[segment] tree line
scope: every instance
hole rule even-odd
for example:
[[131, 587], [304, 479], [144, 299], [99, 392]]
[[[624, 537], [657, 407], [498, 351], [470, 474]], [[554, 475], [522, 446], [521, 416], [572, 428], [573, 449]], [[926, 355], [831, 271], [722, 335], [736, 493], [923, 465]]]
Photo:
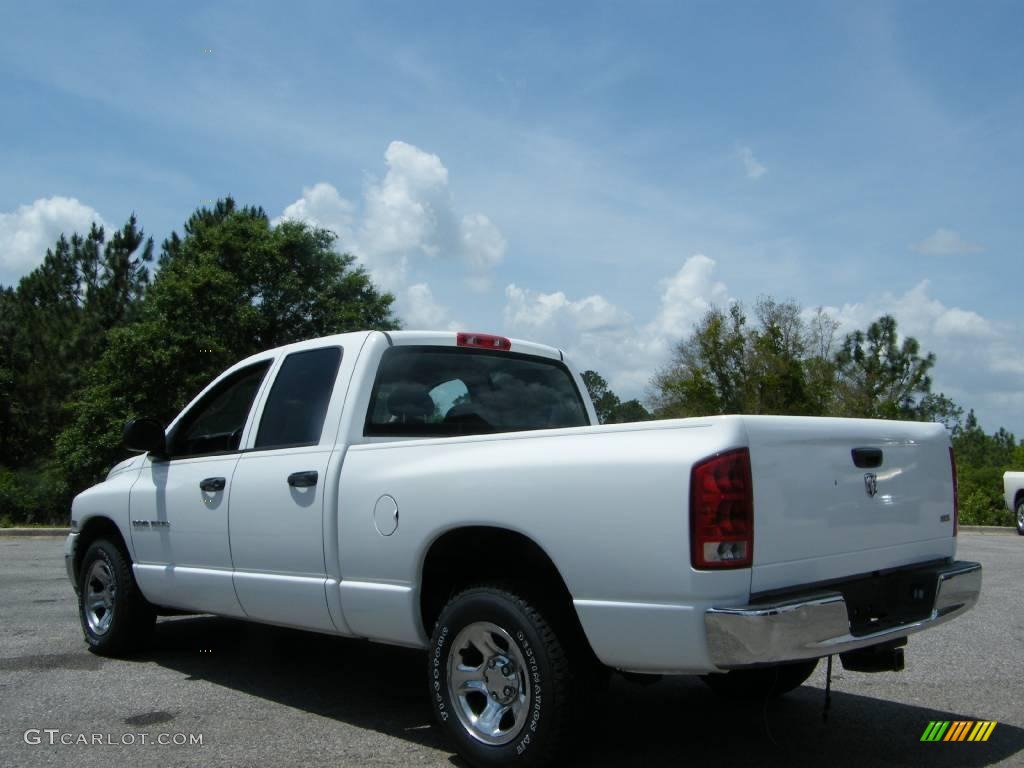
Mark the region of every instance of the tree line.
[[[351, 256], [336, 253], [332, 232], [295, 221], [272, 226], [261, 207], [239, 207], [230, 197], [196, 211], [161, 244], [158, 257], [134, 215], [111, 236], [94, 224], [86, 235], [60, 236], [38, 267], [13, 286], [0, 287], [0, 524], [66, 522], [72, 496], [102, 477], [123, 455], [121, 429], [128, 419], [149, 415], [167, 422], [220, 371], [252, 353], [303, 339], [360, 329], [396, 329], [401, 325], [392, 312], [393, 296], [377, 289]], [[851, 416], [939, 421], [949, 427], [957, 453], [963, 522], [1010, 524], [1001, 499], [1001, 471], [1024, 466], [1024, 449], [1005, 429], [989, 435], [949, 397], [931, 392], [931, 372], [937, 360], [912, 338], [899, 336], [895, 319], [883, 315], [865, 329], [838, 337], [838, 323], [822, 310], [808, 313], [795, 303], [765, 297], [754, 303], [752, 318], [741, 303], [711, 309], [675, 347], [669, 360], [654, 376], [645, 402], [620, 399], [596, 370], [582, 374], [602, 424], [729, 413]]]
[[399, 327], [391, 309], [394, 296], [378, 291], [352, 257], [335, 253], [332, 232], [293, 221], [274, 226], [260, 207], [240, 207], [228, 198], [194, 212], [185, 223], [181, 237], [175, 231], [162, 243], [154, 271], [154, 242], [145, 236], [134, 215], [108, 239], [102, 227], [93, 226], [86, 236], [61, 237], [39, 266], [13, 287], [0, 288], [0, 524], [67, 522], [72, 496], [103, 477], [112, 465], [125, 456], [120, 442], [125, 421], [147, 415], [169, 422], [217, 373], [250, 354], [302, 339], [367, 328], [388, 330]]

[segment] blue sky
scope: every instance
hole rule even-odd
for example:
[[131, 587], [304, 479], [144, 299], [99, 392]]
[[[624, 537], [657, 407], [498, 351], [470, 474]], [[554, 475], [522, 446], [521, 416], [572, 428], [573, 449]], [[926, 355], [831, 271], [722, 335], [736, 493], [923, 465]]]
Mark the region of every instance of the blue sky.
[[262, 205], [272, 217], [303, 218], [332, 228], [397, 300], [407, 326], [470, 327], [555, 343], [606, 375], [621, 395], [643, 396], [647, 379], [708, 306], [767, 294], [830, 309], [849, 331], [888, 311], [938, 356], [934, 386], [977, 410], [984, 426], [1024, 430], [1024, 357], [1020, 354], [1024, 169], [1024, 7], [1017, 3], [385, 3], [221, 3], [48, 5], [5, 2], [0, 67], [0, 283], [9, 284], [35, 266], [59, 231], [82, 230], [93, 217], [118, 227], [133, 210], [159, 242], [203, 200], [231, 194], [240, 202]]

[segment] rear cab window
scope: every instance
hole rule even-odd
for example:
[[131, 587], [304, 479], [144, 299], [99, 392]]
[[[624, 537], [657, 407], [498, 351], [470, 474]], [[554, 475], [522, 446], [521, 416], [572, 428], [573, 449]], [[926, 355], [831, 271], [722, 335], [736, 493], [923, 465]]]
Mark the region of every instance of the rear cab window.
[[384, 351], [376, 376], [364, 427], [366, 437], [440, 437], [587, 426], [589, 422], [585, 406], [570, 371], [561, 361], [510, 352], [435, 346], [395, 346]]

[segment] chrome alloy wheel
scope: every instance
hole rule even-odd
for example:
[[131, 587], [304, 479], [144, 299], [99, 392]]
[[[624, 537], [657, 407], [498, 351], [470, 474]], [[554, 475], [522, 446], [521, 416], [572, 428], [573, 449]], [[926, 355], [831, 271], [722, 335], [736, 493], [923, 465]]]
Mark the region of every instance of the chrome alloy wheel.
[[1024, 531], [1024, 500], [1018, 504], [1017, 509], [1017, 526], [1019, 531]]
[[89, 569], [84, 585], [85, 592], [84, 601], [85, 617], [91, 631], [97, 636], [105, 634], [109, 629], [114, 615], [114, 603], [117, 587], [114, 575], [109, 564], [104, 559], [97, 559]]
[[520, 732], [528, 716], [531, 694], [530, 683], [523, 654], [518, 645], [504, 629], [490, 622], [475, 622], [461, 629], [450, 647], [447, 663], [447, 678], [448, 692], [458, 718], [465, 730], [476, 740], [489, 745], [503, 745], [513, 740]]

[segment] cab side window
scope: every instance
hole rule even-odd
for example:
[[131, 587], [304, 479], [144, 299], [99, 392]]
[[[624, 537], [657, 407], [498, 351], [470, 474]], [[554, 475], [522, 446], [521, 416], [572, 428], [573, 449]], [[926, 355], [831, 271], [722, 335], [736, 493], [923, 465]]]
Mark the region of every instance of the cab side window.
[[326, 414], [342, 357], [342, 349], [337, 347], [325, 348], [293, 353], [287, 356], [277, 374], [264, 408], [254, 448], [258, 450], [263, 449], [319, 444]]
[[171, 458], [237, 451], [248, 415], [257, 392], [270, 366], [269, 360], [245, 368], [236, 372], [222, 381], [185, 414], [168, 437], [168, 452]]

